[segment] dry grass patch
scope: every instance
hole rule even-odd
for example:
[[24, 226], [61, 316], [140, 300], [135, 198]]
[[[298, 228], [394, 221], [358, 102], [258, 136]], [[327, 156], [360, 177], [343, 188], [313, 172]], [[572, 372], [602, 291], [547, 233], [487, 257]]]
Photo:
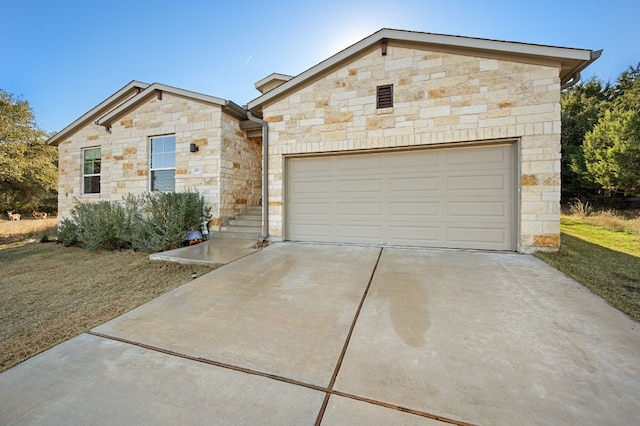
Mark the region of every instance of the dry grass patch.
[[196, 272], [198, 276], [210, 271], [216, 267], [188, 265], [160, 262], [149, 262], [147, 254], [128, 251], [120, 252], [88, 251], [78, 248], [66, 248], [58, 244], [31, 243], [11, 248], [0, 248], [0, 372], [38, 353], [124, 313], [154, 298], [191, 280], [191, 272]]
[[634, 235], [640, 238], [640, 211], [636, 210], [635, 211], [619, 212], [608, 210], [604, 211], [601, 211], [589, 216], [582, 218], [585, 223], [612, 231], [621, 232], [626, 232]]
[[43, 234], [55, 235], [57, 226], [57, 218], [53, 217], [42, 220], [37, 220], [28, 218], [18, 221], [0, 220], [0, 246], [11, 244], [31, 238], [39, 239]]

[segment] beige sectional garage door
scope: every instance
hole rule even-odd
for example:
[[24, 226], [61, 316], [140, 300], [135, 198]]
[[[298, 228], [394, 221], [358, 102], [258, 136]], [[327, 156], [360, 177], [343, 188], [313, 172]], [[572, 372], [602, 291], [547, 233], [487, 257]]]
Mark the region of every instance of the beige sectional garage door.
[[286, 239], [296, 241], [335, 242], [404, 245], [432, 247], [514, 250], [514, 144], [442, 149], [431, 149], [397, 152], [289, 158], [287, 162], [286, 211]]

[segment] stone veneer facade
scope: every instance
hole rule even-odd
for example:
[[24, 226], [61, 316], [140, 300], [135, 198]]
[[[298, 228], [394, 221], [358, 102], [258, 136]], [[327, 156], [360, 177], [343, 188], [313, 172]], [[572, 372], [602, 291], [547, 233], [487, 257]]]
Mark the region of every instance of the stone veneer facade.
[[[274, 239], [283, 239], [285, 157], [292, 154], [346, 151], [363, 151], [380, 148], [413, 147], [472, 142], [516, 141], [518, 148], [519, 165], [516, 169], [519, 174], [518, 233], [517, 250], [523, 252], [558, 249], [560, 241], [560, 86], [559, 69], [556, 64], [528, 64], [500, 58], [475, 57], [472, 52], [448, 53], [421, 50], [411, 46], [390, 45], [385, 57], [378, 46], [364, 52], [350, 62], [320, 77], [303, 87], [263, 105], [263, 117], [269, 124], [269, 234]], [[376, 110], [376, 85], [394, 84], [394, 107]]]
[[[138, 194], [150, 190], [149, 164], [150, 136], [176, 135], [176, 153], [175, 188], [177, 192], [196, 191], [203, 195], [206, 203], [211, 209], [213, 230], [220, 225], [222, 218], [235, 216], [251, 205], [258, 205], [261, 195], [261, 140], [248, 140], [239, 127], [239, 121], [223, 112], [220, 106], [197, 101], [165, 92], [160, 100], [154, 97], [145, 101], [112, 123], [110, 134], [103, 126], [89, 124], [59, 144], [59, 216], [68, 217], [75, 203], [101, 200], [116, 201], [122, 200], [128, 193]], [[101, 194], [82, 194], [83, 148], [102, 147]], [[190, 143], [194, 143], [200, 148], [198, 152], [190, 153]]]

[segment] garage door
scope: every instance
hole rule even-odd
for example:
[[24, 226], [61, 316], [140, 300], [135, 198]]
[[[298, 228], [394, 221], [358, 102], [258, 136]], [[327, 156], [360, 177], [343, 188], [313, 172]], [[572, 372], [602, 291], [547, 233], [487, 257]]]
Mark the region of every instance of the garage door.
[[458, 148], [418, 150], [412, 151], [291, 158], [287, 159], [286, 214], [286, 239], [296, 241], [356, 243], [402, 245], [433, 247], [514, 250], [514, 144]]

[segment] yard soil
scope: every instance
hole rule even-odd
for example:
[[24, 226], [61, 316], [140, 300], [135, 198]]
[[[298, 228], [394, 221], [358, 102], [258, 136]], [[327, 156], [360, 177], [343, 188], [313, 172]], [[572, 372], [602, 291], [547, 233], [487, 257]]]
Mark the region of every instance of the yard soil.
[[[39, 242], [43, 234], [55, 229], [55, 219], [0, 223], [0, 326], [0, 372], [53, 346], [122, 314], [160, 295], [192, 280], [192, 272], [200, 276], [216, 268], [216, 266], [182, 265], [176, 263], [149, 261], [148, 254], [129, 251], [88, 251], [75, 247], [65, 247], [60, 244]], [[17, 232], [12, 234], [6, 230]]]

